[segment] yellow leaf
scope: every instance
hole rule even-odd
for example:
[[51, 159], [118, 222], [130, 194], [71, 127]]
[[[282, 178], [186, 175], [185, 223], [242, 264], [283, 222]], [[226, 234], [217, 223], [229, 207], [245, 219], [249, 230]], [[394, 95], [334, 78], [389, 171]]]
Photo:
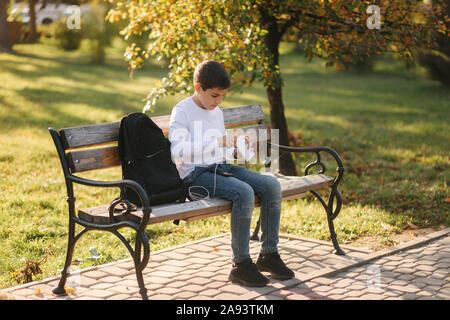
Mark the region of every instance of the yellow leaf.
[[69, 294], [69, 293], [71, 294], [75, 294], [76, 292], [74, 288], [66, 286], [65, 289], [64, 287], [66, 293]]

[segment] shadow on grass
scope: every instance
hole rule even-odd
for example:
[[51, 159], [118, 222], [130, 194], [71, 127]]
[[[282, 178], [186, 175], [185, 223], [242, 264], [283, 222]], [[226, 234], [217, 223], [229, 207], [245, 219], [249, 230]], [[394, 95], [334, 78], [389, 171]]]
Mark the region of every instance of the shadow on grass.
[[[2, 69], [3, 73], [22, 78], [25, 84], [20, 88], [11, 89], [24, 100], [23, 104], [29, 102], [31, 106], [21, 105], [17, 106], [1, 97], [0, 104], [12, 110], [4, 115], [2, 121], [4, 125], [0, 128], [0, 132], [21, 127], [26, 128], [33, 127], [46, 130], [49, 125], [57, 128], [90, 124], [94, 123], [89, 116], [75, 115], [73, 111], [79, 104], [81, 107], [92, 106], [98, 109], [113, 112], [119, 115], [117, 121], [124, 115], [131, 112], [142, 111], [145, 95], [140, 96], [136, 93], [125, 88], [120, 90], [121, 81], [126, 84], [130, 84], [129, 73], [126, 67], [117, 63], [105, 65], [95, 65], [78, 60], [59, 58], [52, 58], [42, 57], [31, 54], [17, 54], [21, 58], [26, 58], [26, 64], [14, 62], [13, 58], [3, 58]], [[164, 70], [156, 66], [151, 66], [137, 72], [132, 81], [142, 78], [148, 78], [150, 83], [164, 74]], [[162, 102], [155, 115], [169, 109], [167, 102]], [[39, 86], [31, 86], [26, 84], [45, 80], [51, 84]], [[96, 119], [96, 122], [107, 121], [104, 119]], [[69, 107], [62, 107], [66, 103]]]

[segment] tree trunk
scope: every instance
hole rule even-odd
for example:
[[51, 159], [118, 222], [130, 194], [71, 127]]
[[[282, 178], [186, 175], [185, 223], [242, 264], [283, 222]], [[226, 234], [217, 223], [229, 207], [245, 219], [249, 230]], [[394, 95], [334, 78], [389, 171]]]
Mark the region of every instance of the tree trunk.
[[[281, 87], [273, 89], [271, 86], [266, 89], [270, 108], [270, 116], [272, 128], [279, 130], [279, 145], [289, 146], [288, 129], [286, 120], [284, 112], [284, 107], [282, 99], [282, 91]], [[280, 172], [285, 175], [297, 175], [295, 164], [290, 153], [280, 153], [279, 164]]]
[[[280, 145], [289, 146], [288, 130], [287, 123], [284, 111], [284, 106], [282, 96], [282, 85], [281, 79], [274, 84], [269, 85], [266, 89], [270, 110], [270, 116], [272, 128], [279, 130], [279, 141]], [[279, 67], [279, 45], [283, 32], [278, 30], [278, 25], [272, 22], [266, 35], [265, 42], [271, 54], [273, 71], [277, 67]], [[279, 166], [281, 173], [285, 175], [297, 175], [295, 164], [290, 153], [280, 153]]]
[[36, 9], [35, 9], [37, 2], [37, 0], [29, 0], [29, 17], [30, 19], [28, 25], [28, 35], [26, 41], [26, 42], [31, 43], [35, 43], [38, 38], [38, 36], [36, 28]]
[[7, 13], [7, 6], [9, 2], [8, 0], [0, 0], [0, 52], [4, 52], [11, 53], [13, 52], [12, 47], [12, 45], [10, 41], [8, 32]]

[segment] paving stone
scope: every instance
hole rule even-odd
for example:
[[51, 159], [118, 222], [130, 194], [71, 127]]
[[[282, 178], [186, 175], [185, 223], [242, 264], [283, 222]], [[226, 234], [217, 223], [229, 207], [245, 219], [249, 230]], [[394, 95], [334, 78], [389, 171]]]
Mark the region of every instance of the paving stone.
[[175, 272], [166, 271], [162, 271], [156, 270], [150, 273], [151, 277], [155, 277], [172, 278], [179, 274]]
[[87, 276], [88, 275], [84, 275], [80, 277], [80, 282], [79, 284], [84, 287], [89, 287], [93, 285], [98, 283], [99, 280], [95, 279], [93, 279]]
[[200, 285], [204, 285], [212, 281], [214, 281], [210, 278], [200, 277], [193, 277], [189, 279], [188, 278], [188, 283], [196, 284]]
[[450, 293], [442, 291], [439, 291], [436, 296], [440, 297], [447, 300], [450, 299]]
[[247, 287], [233, 284], [229, 284], [219, 288], [220, 291], [225, 292], [236, 294], [240, 294], [239, 295], [247, 293], [250, 289], [251, 291], [250, 287]]
[[311, 300], [314, 298], [307, 296], [309, 295], [293, 294], [288, 296], [287, 295], [286, 300]]
[[436, 286], [443, 286], [448, 280], [448, 278], [446, 282], [446, 279], [438, 279], [430, 277], [429, 278], [425, 278], [424, 281], [427, 285]]
[[425, 271], [419, 271], [421, 270], [414, 272], [414, 274], [413, 275], [417, 277], [427, 277], [431, 275], [432, 273], [433, 272]]
[[243, 298], [240, 295], [227, 292], [223, 292], [216, 296], [215, 295], [215, 299], [220, 300], [240, 300]]
[[427, 291], [423, 290], [421, 291], [420, 291], [416, 294], [419, 296], [424, 297], [428, 297], [433, 295], [433, 294]]
[[155, 293], [160, 294], [175, 295], [183, 290], [179, 288], [167, 287], [163, 287], [156, 290]]
[[177, 293], [175, 297], [177, 299], [189, 299], [193, 297], [198, 296], [199, 295], [195, 292], [187, 291], [182, 291], [178, 293]]
[[172, 251], [174, 253], [179, 254], [188, 255], [194, 252], [196, 252], [197, 251], [189, 247], [181, 247], [183, 248], [179, 248]]
[[[166, 284], [172, 282], [170, 281], [174, 281], [170, 278], [168, 278], [160, 277], [151, 276], [146, 278], [146, 282], [151, 283]], [[129, 285], [132, 285], [132, 280], [126, 280], [130, 282], [125, 282]], [[137, 286], [137, 281], [135, 281], [136, 283]]]
[[271, 293], [271, 295], [272, 295], [283, 298], [287, 297], [287, 296], [296, 293], [292, 290], [294, 289], [288, 289], [286, 290], [278, 290]]
[[[137, 287], [131, 287], [123, 285], [116, 285], [110, 288], [109, 289], [109, 290], [115, 293], [121, 293], [130, 295], [134, 294], [139, 291]], [[151, 288], [151, 285], [147, 285], [146, 287], [149, 292], [150, 290], [150, 292], [154, 290], [154, 288]]]
[[416, 300], [421, 297], [420, 296], [416, 294], [412, 293], [408, 293], [403, 295], [400, 297], [404, 300]]
[[103, 299], [114, 295], [114, 292], [107, 290], [92, 289], [88, 291], [87, 292], [87, 296], [100, 299]]
[[177, 252], [173, 251], [171, 252], [165, 252], [159, 255], [155, 255], [150, 259], [155, 262], [162, 262], [170, 259], [171, 260], [182, 260], [190, 256], [186, 255], [188, 254], [184, 254]]
[[388, 288], [394, 290], [396, 290], [401, 292], [410, 293], [415, 293], [421, 290], [418, 288], [412, 285], [399, 286], [399, 285], [392, 285]]
[[319, 277], [320, 278], [316, 278], [311, 281], [318, 284], [326, 285], [329, 285], [333, 283], [335, 280], [329, 278]]
[[111, 275], [109, 273], [102, 270], [93, 270], [89, 272], [89, 277], [95, 279], [104, 279], [102, 278], [106, 277]]
[[[268, 294], [269, 295], [260, 296], [255, 298], [254, 300], [283, 300], [283, 298], [276, 296]], [[297, 300], [299, 300], [298, 298]]]
[[328, 295], [342, 295], [346, 292], [348, 291], [348, 290], [341, 288], [336, 288], [334, 289], [333, 289], [327, 292]]
[[325, 285], [321, 285], [323, 286], [319, 286], [313, 289], [314, 292], [320, 292], [320, 293], [329, 291], [333, 288], [331, 286]]
[[367, 287], [367, 288], [363, 290], [367, 293], [382, 294], [386, 291], [385, 290], [381, 288], [375, 287]]
[[114, 286], [114, 284], [108, 283], [98, 283], [90, 287], [92, 289], [107, 289], [113, 286]]
[[157, 294], [149, 296], [149, 299], [152, 300], [174, 300], [175, 298], [175, 296], [164, 294]]
[[132, 297], [129, 295], [125, 294], [121, 293], [121, 294], [114, 295], [107, 298], [105, 299], [108, 300], [128, 300]]
[[194, 284], [190, 284], [188, 285], [184, 287], [183, 286], [183, 291], [190, 291], [195, 293], [199, 293], [203, 290], [203, 286], [198, 285]]
[[330, 284], [335, 288], [345, 288], [350, 286], [354, 281], [350, 279], [349, 279], [344, 278], [339, 280], [334, 283]]
[[400, 276], [396, 279], [401, 280], [410, 281], [416, 278], [416, 276], [411, 274], [404, 274]]
[[427, 265], [419, 265], [414, 269], [422, 271], [427, 271], [432, 272], [435, 268], [435, 267]]
[[365, 293], [361, 290], [352, 290], [348, 291], [344, 293], [344, 297], [352, 297], [357, 298], [355, 297], [360, 297]]
[[379, 294], [367, 293], [369, 294], [365, 294], [361, 296], [362, 299], [373, 300], [381, 300], [385, 297], [383, 295]]
[[122, 277], [114, 276], [107, 276], [103, 278], [101, 278], [102, 283], [103, 282], [112, 283], [116, 283], [122, 281], [123, 279]]
[[222, 293], [220, 290], [214, 289], [207, 289], [203, 291], [202, 290], [202, 295], [208, 296], [209, 297], [213, 297], [218, 295]]
[[124, 276], [129, 274], [130, 273], [128, 270], [124, 269], [114, 266], [108, 266], [104, 268], [103, 267], [101, 271], [111, 275], [120, 276]]

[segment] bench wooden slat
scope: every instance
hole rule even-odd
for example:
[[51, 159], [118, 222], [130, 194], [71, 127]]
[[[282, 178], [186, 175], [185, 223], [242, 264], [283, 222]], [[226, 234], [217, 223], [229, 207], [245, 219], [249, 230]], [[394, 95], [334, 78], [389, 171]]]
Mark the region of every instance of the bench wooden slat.
[[72, 173], [81, 172], [91, 170], [107, 168], [122, 165], [118, 153], [118, 146], [113, 146], [111, 147], [102, 148], [96, 149], [92, 149], [70, 152], [67, 155], [68, 162]]
[[[72, 149], [92, 146], [115, 142], [118, 140], [120, 122], [114, 122], [112, 123], [107, 123], [65, 128], [60, 130], [59, 133], [65, 149]], [[159, 116], [151, 118], [160, 128], [168, 129], [170, 116]]]
[[[152, 211], [149, 222], [151, 224], [179, 219], [190, 221], [228, 213], [231, 211], [231, 202], [220, 198], [207, 199], [177, 204], [165, 204], [152, 207]], [[307, 191], [320, 189], [326, 186], [332, 185], [334, 178], [321, 174], [300, 177], [292, 176], [284, 176], [280, 174], [269, 174], [274, 176], [280, 181], [282, 192], [282, 196], [283, 200], [299, 198], [307, 194]], [[110, 223], [109, 213], [106, 205], [79, 210], [79, 217], [85, 220], [96, 223]], [[139, 223], [142, 216], [142, 211], [139, 210], [129, 213], [129, 219]], [[258, 198], [255, 202], [255, 206], [259, 206]], [[118, 217], [119, 220], [124, 218]]]
[[226, 127], [244, 124], [249, 124], [257, 122], [261, 123], [265, 120], [265, 116], [259, 104], [252, 104], [252, 105], [222, 109], [224, 117], [224, 122]]
[[[72, 173], [81, 172], [97, 169], [107, 168], [115, 166], [120, 166], [121, 164], [118, 153], [118, 146], [108, 147], [95, 149], [77, 150], [67, 153], [68, 162]], [[259, 142], [264, 143], [267, 141], [267, 135], [259, 135], [259, 130], [267, 130], [266, 125], [257, 125], [255, 126], [251, 126], [235, 129], [227, 129], [227, 134], [231, 134], [236, 131], [237, 134], [247, 133], [253, 135], [255, 138], [255, 143], [258, 144], [258, 138], [261, 138]], [[254, 145], [254, 150], [257, 151], [256, 146]]]
[[[65, 149], [72, 149], [97, 145], [114, 142], [118, 140], [118, 135], [120, 122], [115, 122], [111, 123], [99, 124], [74, 127], [61, 129], [59, 132]], [[260, 105], [255, 104], [251, 105], [223, 109], [225, 126], [228, 127], [237, 125], [248, 124], [259, 122], [260, 123], [264, 121], [264, 114]], [[166, 136], [168, 134], [170, 115], [163, 116], [152, 117], [152, 119], [163, 131]]]

